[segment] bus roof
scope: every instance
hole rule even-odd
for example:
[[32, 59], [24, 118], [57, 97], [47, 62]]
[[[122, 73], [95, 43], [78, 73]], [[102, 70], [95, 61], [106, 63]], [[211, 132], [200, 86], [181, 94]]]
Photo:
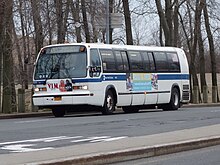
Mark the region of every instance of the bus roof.
[[151, 46], [144, 46], [128, 45], [109, 44], [99, 43], [65, 43], [63, 44], [57, 44], [45, 46], [44, 48], [60, 46], [65, 46], [69, 45], [67, 46], [73, 45], [84, 46], [88, 48], [100, 48], [104, 49], [102, 48], [109, 49], [119, 49], [130, 50], [128, 49], [135, 50], [143, 50], [147, 51], [145, 50], [152, 51], [173, 51], [182, 50], [182, 49], [174, 47], [167, 47]]

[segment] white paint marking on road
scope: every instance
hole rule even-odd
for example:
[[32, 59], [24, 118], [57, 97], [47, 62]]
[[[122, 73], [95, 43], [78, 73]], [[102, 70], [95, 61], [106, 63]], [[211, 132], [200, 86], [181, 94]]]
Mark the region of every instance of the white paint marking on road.
[[120, 137], [116, 137], [104, 139], [99, 139], [90, 141], [91, 143], [100, 142], [105, 142], [119, 140], [125, 138], [127, 138], [127, 136], [124, 136]]
[[16, 124], [31, 123], [38, 122], [48, 121], [50, 119], [40, 119], [38, 120], [31, 120], [21, 121], [13, 122]]
[[220, 110], [213, 110], [210, 112], [214, 112], [217, 113], [215, 112], [220, 112]]
[[67, 140], [80, 138], [84, 137], [82, 136], [77, 136], [71, 137], [61, 136], [63, 137], [58, 137], [49, 139], [44, 141], [45, 142], [52, 142], [60, 140]]
[[110, 136], [102, 136], [98, 137], [91, 137], [83, 139], [76, 140], [70, 141], [74, 143], [85, 142], [94, 140], [103, 139], [110, 138]]
[[18, 141], [6, 142], [0, 143], [0, 146], [5, 145], [16, 144], [20, 143], [35, 142], [51, 142], [61, 140], [71, 139], [83, 137], [81, 136], [68, 137], [66, 136], [57, 136], [59, 137], [54, 137], [44, 138], [34, 139], [24, 140]]
[[20, 153], [24, 152], [39, 151], [51, 149], [55, 149], [51, 147], [41, 148], [36, 149], [30, 148], [27, 147], [37, 146], [34, 144], [18, 144], [16, 145], [8, 145], [0, 148], [6, 150], [10, 150], [11, 152]]
[[0, 143], [0, 149], [4, 150], [8, 150], [11, 152], [21, 153], [24, 152], [38, 151], [51, 149], [55, 149], [53, 147], [37, 148], [33, 148], [31, 147], [39, 145], [37, 144], [23, 144], [26, 143], [37, 143], [42, 142], [46, 143], [63, 140], [77, 139], [79, 140], [74, 140], [70, 141], [73, 143], [88, 142], [94, 143], [97, 142], [105, 142], [117, 140], [125, 138], [127, 138], [127, 136], [116, 137], [106, 136], [101, 136], [93, 137], [83, 138], [83, 136], [75, 136], [71, 137], [65, 136], [60, 136], [56, 137], [52, 137], [35, 139], [17, 141], [7, 142]]

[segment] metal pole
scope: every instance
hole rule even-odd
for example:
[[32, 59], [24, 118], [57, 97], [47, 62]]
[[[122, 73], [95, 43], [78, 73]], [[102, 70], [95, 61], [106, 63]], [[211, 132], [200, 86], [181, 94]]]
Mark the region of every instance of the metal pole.
[[106, 44], [109, 44], [109, 34], [110, 28], [109, 27], [110, 23], [109, 19], [110, 21], [109, 16], [109, 0], [106, 0]]

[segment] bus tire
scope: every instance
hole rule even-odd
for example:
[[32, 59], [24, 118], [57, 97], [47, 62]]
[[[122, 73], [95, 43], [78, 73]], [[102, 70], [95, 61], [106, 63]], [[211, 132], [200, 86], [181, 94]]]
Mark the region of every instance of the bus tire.
[[61, 108], [54, 108], [53, 107], [52, 112], [55, 117], [64, 117], [65, 113], [65, 110]]
[[173, 88], [171, 92], [171, 95], [170, 102], [163, 107], [163, 110], [167, 111], [172, 110], [178, 110], [178, 109], [180, 106], [180, 93], [178, 89], [177, 88]]
[[105, 115], [109, 115], [113, 114], [113, 113], [115, 110], [116, 102], [113, 94], [111, 90], [108, 90], [106, 93], [106, 95], [104, 105], [102, 108], [102, 114]]
[[122, 107], [123, 111], [126, 113], [138, 113], [139, 112], [139, 108], [138, 107], [130, 106], [124, 106], [126, 107]]

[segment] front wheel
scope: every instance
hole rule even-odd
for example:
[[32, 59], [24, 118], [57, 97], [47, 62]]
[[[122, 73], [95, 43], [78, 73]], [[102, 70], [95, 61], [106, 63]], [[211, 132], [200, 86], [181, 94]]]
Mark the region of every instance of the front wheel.
[[55, 117], [63, 117], [65, 114], [65, 110], [60, 108], [54, 108], [53, 107], [52, 112]]
[[115, 110], [116, 103], [115, 100], [113, 93], [109, 90], [110, 91], [107, 91], [105, 99], [104, 106], [102, 108], [102, 114], [107, 115], [108, 115], [112, 114]]
[[169, 103], [163, 107], [163, 110], [177, 110], [180, 106], [180, 94], [178, 89], [177, 88], [173, 88], [171, 92], [171, 98]]

